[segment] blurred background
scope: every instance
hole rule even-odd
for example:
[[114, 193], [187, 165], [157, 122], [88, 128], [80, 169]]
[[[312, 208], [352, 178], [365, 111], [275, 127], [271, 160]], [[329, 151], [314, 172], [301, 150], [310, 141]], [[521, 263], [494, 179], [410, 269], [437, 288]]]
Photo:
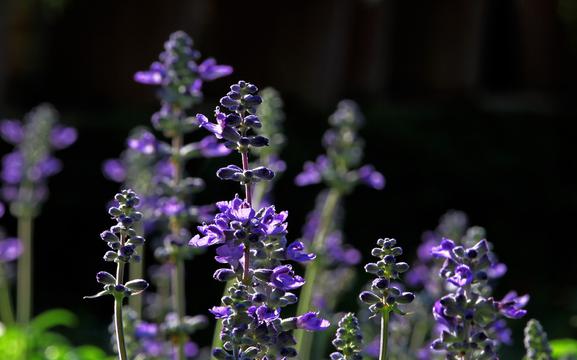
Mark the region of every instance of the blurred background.
[[[159, 108], [153, 89], [133, 82], [134, 71], [147, 69], [172, 31], [183, 30], [190, 34], [204, 57], [212, 56], [236, 69], [234, 75], [205, 85], [206, 100], [197, 112], [210, 112], [231, 83], [243, 79], [279, 90], [285, 102], [287, 146], [283, 154], [289, 169], [277, 186], [277, 208], [290, 210], [289, 233], [296, 238], [320, 187], [298, 188], [292, 182], [304, 163], [323, 151], [319, 140], [338, 101], [346, 97], [357, 101], [365, 115], [366, 160], [386, 175], [387, 187], [381, 192], [361, 188], [346, 200], [347, 215], [345, 225], [348, 240], [367, 254], [377, 237], [395, 237], [404, 245], [408, 259], [412, 258], [424, 230], [434, 228], [446, 209], [465, 210], [473, 224], [485, 227], [498, 255], [510, 268], [496, 290], [499, 298], [509, 289], [531, 294], [528, 316], [540, 319], [551, 337], [577, 337], [577, 244], [574, 233], [577, 216], [577, 169], [575, 134], [577, 75], [577, 2], [570, 0], [489, 0], [485, 1], [327, 0], [279, 2], [263, 1], [239, 2], [216, 0], [113, 1], [47, 0], [0, 0], [0, 118], [18, 118], [40, 102], [51, 102], [61, 113], [62, 122], [79, 128], [79, 142], [60, 154], [65, 170], [51, 180], [51, 197], [36, 225], [35, 312], [58, 306], [76, 310], [85, 324], [71, 335], [78, 341], [105, 344], [111, 306], [108, 301], [81, 301], [81, 296], [95, 293], [94, 272], [110, 267], [100, 260], [105, 248], [97, 235], [111, 224], [104, 207], [118, 187], [101, 176], [101, 162], [121, 153], [131, 127], [149, 124], [150, 115]], [[216, 266], [211, 253], [197, 258], [188, 268], [188, 313], [203, 313], [218, 301], [221, 286], [210, 277]], [[200, 162], [188, 172], [205, 178], [209, 186], [198, 202], [207, 203], [230, 198], [237, 187], [217, 181], [213, 171], [236, 158]], [[514, 325], [516, 346], [520, 351], [523, 320]], [[13, 220], [2, 219], [9, 232], [15, 233]], [[7, 144], [1, 144], [2, 155], [10, 150]]]

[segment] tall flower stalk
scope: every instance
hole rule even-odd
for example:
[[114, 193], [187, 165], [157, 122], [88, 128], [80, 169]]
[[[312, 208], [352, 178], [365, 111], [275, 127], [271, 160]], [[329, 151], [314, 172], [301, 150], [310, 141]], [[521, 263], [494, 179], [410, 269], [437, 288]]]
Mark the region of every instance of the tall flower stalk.
[[111, 294], [114, 298], [114, 324], [116, 339], [116, 349], [120, 360], [128, 360], [123, 323], [123, 299], [127, 297], [138, 295], [148, 287], [148, 283], [142, 279], [134, 279], [125, 283], [125, 265], [132, 262], [141, 261], [135, 247], [142, 245], [145, 240], [135, 232], [133, 225], [142, 220], [142, 214], [135, 209], [141, 199], [131, 190], [124, 190], [115, 196], [116, 206], [111, 207], [108, 212], [117, 223], [108, 230], [104, 231], [100, 236], [112, 250], [106, 252], [104, 256], [105, 261], [116, 263], [116, 276], [104, 271], [97, 272], [96, 280], [105, 287], [102, 291], [93, 296], [88, 296], [84, 298], [95, 298]]
[[[324, 182], [330, 188], [321, 196], [319, 208], [316, 215], [318, 219], [317, 225], [309, 244], [313, 252], [319, 254], [327, 254], [327, 238], [335, 228], [335, 218], [343, 197], [351, 193], [355, 186], [360, 183], [364, 183], [376, 189], [382, 189], [385, 184], [384, 177], [370, 165], [359, 167], [362, 158], [363, 142], [358, 135], [358, 130], [363, 122], [363, 118], [356, 104], [348, 99], [339, 103], [336, 112], [328, 119], [331, 127], [323, 136], [323, 144], [326, 150], [326, 155], [318, 156], [315, 162], [305, 162], [303, 171], [294, 179], [297, 185], [302, 186]], [[330, 262], [326, 256], [320, 256], [318, 260], [307, 265], [305, 275], [306, 283], [302, 291], [298, 307], [298, 312], [304, 311], [313, 305], [314, 294], [320, 276], [325, 272]], [[311, 349], [313, 341], [312, 335], [299, 330], [296, 334], [300, 359], [307, 360], [311, 358]]]
[[48, 196], [47, 179], [61, 170], [62, 166], [61, 162], [51, 155], [54, 151], [66, 148], [76, 141], [77, 134], [75, 129], [57, 124], [58, 115], [52, 106], [46, 104], [42, 104], [31, 111], [26, 115], [23, 122], [15, 120], [3, 120], [0, 124], [0, 134], [3, 139], [15, 147], [13, 151], [3, 157], [1, 177], [4, 183], [2, 189], [2, 195], [5, 200], [10, 203], [10, 211], [17, 219], [18, 238], [22, 241], [23, 252], [18, 261], [17, 278], [17, 321], [23, 324], [27, 324], [31, 318], [33, 295], [32, 279], [33, 265], [33, 230], [34, 220], [39, 214], [41, 206]]
[[170, 235], [167, 239], [165, 249], [162, 253], [172, 263], [170, 288], [173, 308], [175, 312], [178, 326], [182, 331], [175, 336], [176, 356], [178, 360], [185, 359], [185, 344], [187, 340], [185, 321], [186, 310], [185, 303], [185, 259], [190, 257], [190, 251], [184, 246], [188, 237], [186, 229], [189, 219], [187, 213], [186, 200], [190, 195], [191, 189], [198, 188], [198, 180], [185, 177], [184, 168], [185, 161], [197, 155], [203, 146], [198, 144], [185, 144], [185, 135], [193, 131], [198, 125], [194, 118], [188, 117], [186, 111], [202, 100], [202, 84], [230, 74], [233, 69], [229, 66], [216, 64], [215, 60], [210, 58], [198, 63], [201, 54], [192, 47], [193, 43], [191, 38], [183, 32], [177, 32], [172, 34], [165, 44], [165, 51], [160, 54], [159, 61], [153, 63], [148, 70], [135, 73], [135, 80], [140, 83], [160, 86], [158, 94], [162, 106], [161, 110], [153, 115], [152, 120], [154, 127], [163, 133], [169, 140], [170, 144], [167, 150], [169, 154], [170, 178], [166, 185], [165, 203], [169, 222]]
[[200, 234], [190, 239], [190, 245], [197, 247], [219, 245], [215, 259], [228, 267], [219, 269], [213, 274], [216, 280], [226, 282], [234, 280], [221, 300], [221, 306], [215, 306], [210, 311], [223, 324], [220, 336], [223, 346], [213, 348], [213, 356], [218, 359], [245, 360], [256, 359], [260, 360], [293, 357], [297, 356], [291, 331], [298, 328], [310, 331], [325, 330], [329, 325], [328, 321], [319, 318], [316, 313], [308, 312], [297, 317], [281, 318], [281, 309], [299, 300], [293, 292], [304, 284], [304, 279], [294, 273], [291, 265], [283, 264], [287, 260], [305, 262], [313, 260], [315, 256], [304, 252], [303, 244], [299, 242], [287, 243], [287, 212], [277, 212], [273, 205], [255, 209], [252, 203], [252, 187], [254, 183], [271, 180], [275, 172], [263, 166], [249, 168], [248, 155], [249, 149], [266, 146], [270, 140], [256, 132], [261, 126], [261, 120], [255, 115], [262, 100], [257, 94], [258, 88], [244, 80], [230, 86], [230, 90], [219, 103], [231, 113], [222, 112], [218, 106], [215, 111], [216, 123], [211, 122], [202, 114], [196, 115], [200, 125], [224, 141], [226, 146], [240, 153], [242, 167], [233, 164], [218, 170], [217, 175], [220, 179], [240, 182], [245, 191], [244, 199], [237, 196], [232, 200], [217, 203], [218, 211], [213, 222], [199, 227]]
[[451, 239], [443, 239], [439, 245], [432, 248], [432, 254], [437, 258], [445, 260], [439, 274], [452, 287], [450, 292], [436, 301], [433, 307], [433, 314], [441, 330], [440, 336], [431, 345], [432, 350], [444, 352], [448, 359], [474, 360], [489, 359], [497, 359], [496, 348], [500, 341], [499, 334], [496, 330], [502, 327], [503, 318], [519, 319], [527, 313], [523, 308], [528, 302], [528, 296], [519, 296], [514, 292], [510, 292], [501, 300], [496, 300], [492, 297], [488, 297], [484, 291], [491, 269], [495, 265], [494, 257], [487, 241], [483, 239], [470, 247], [456, 245]]
[[384, 360], [388, 359], [389, 331], [389, 322], [391, 313], [405, 315], [405, 312], [400, 309], [398, 305], [404, 305], [412, 302], [415, 297], [413, 293], [409, 292], [403, 292], [392, 283], [400, 279], [399, 275], [407, 271], [409, 268], [408, 264], [404, 262], [397, 262], [396, 257], [403, 253], [402, 248], [396, 245], [396, 239], [379, 239], [377, 242], [378, 247], [373, 248], [371, 254], [379, 259], [376, 263], [368, 263], [365, 267], [365, 271], [376, 276], [371, 285], [371, 290], [363, 291], [360, 295], [360, 300], [369, 305], [369, 309], [373, 316], [377, 316], [381, 318], [379, 360]]

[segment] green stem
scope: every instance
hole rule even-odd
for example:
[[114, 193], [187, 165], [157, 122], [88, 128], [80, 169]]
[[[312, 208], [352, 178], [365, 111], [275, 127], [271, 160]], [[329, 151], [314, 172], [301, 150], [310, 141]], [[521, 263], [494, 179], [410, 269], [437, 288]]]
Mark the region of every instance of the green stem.
[[23, 247], [23, 252], [18, 261], [17, 278], [17, 314], [18, 322], [22, 324], [28, 324], [31, 318], [32, 298], [33, 294], [32, 289], [32, 259], [33, 253], [32, 244], [33, 220], [31, 216], [27, 215], [18, 216], [18, 228], [17, 233]]
[[14, 324], [14, 314], [12, 304], [12, 300], [10, 294], [10, 285], [8, 281], [7, 277], [5, 273], [4, 264], [0, 263], [0, 314], [2, 321], [5, 325], [10, 326]]
[[[174, 311], [176, 311], [179, 328], [185, 315], [185, 302], [184, 261], [182, 257], [177, 255], [174, 260], [174, 265], [171, 276], [171, 286]], [[181, 159], [180, 152], [183, 145], [183, 137], [180, 133], [172, 137], [172, 163], [174, 167], [174, 175], [173, 182], [174, 188], [178, 188], [183, 176], [183, 165]], [[176, 348], [177, 360], [185, 360], [184, 343], [184, 338], [183, 334], [179, 334], [176, 340]], [[181, 226], [177, 217], [172, 217], [170, 221], [172, 235], [180, 236], [180, 228]]]
[[[115, 295], [114, 308], [114, 318], [115, 328], [117, 343], [117, 347], [119, 358], [119, 360], [128, 360], [126, 349], [124, 334], [123, 318], [122, 309], [123, 295]], [[124, 269], [125, 263], [120, 260], [117, 264], [116, 279], [116, 285], [123, 284], [124, 276]], [[123, 243], [123, 239], [121, 237], [121, 243]]]
[[[339, 200], [341, 196], [341, 192], [335, 188], [331, 188], [328, 194], [322, 209], [320, 223], [312, 244], [313, 251], [320, 254], [323, 249], [325, 240], [331, 227], [336, 208]], [[311, 307], [316, 279], [318, 275], [322, 270], [322, 258], [311, 262], [306, 266], [305, 277], [305, 282], [300, 295], [300, 299], [298, 305], [297, 316], [308, 312]], [[303, 330], [296, 330], [295, 335], [297, 342], [296, 349], [300, 360], [309, 360], [313, 337], [314, 333], [308, 333]]]
[[[141, 261], [137, 262], [131, 262], [129, 266], [129, 279], [139, 279], [143, 278], [144, 270], [144, 250], [142, 250], [141, 259]], [[143, 306], [142, 300], [142, 296], [131, 296], [129, 299], [129, 306], [136, 312], [138, 320], [142, 318], [142, 310]], [[143, 226], [141, 222], [138, 222], [133, 226], [138, 235], [143, 233]]]
[[388, 360], [388, 326], [389, 322], [390, 310], [384, 309], [381, 313], [381, 321], [380, 344], [380, 353], [379, 360]]

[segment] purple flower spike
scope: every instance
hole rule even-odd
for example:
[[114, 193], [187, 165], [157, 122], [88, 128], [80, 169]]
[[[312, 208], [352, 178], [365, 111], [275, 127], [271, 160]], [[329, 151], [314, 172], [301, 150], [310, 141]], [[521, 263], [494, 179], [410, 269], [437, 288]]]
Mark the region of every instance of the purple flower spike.
[[383, 175], [379, 172], [375, 170], [375, 168], [371, 165], [366, 165], [361, 167], [358, 171], [359, 180], [363, 183], [375, 189], [380, 190], [385, 187], [385, 179]]
[[307, 262], [312, 260], [316, 258], [316, 255], [312, 253], [307, 254], [304, 250], [304, 244], [299, 241], [295, 241], [287, 246], [286, 255], [289, 260], [300, 262]]
[[51, 137], [51, 143], [54, 148], [58, 149], [62, 149], [66, 148], [76, 142], [78, 135], [76, 129], [69, 127], [56, 126], [52, 131], [50, 135]]
[[147, 131], [144, 131], [134, 137], [129, 138], [127, 142], [128, 143], [128, 147], [143, 154], [149, 155], [155, 153], [157, 144], [157, 140], [153, 134]]
[[255, 309], [255, 314], [259, 322], [265, 322], [267, 323], [274, 320], [279, 318], [280, 314], [280, 313], [279, 309], [272, 309], [265, 305], [262, 305]]
[[7, 262], [12, 261], [18, 258], [22, 254], [23, 248], [22, 244], [19, 239], [13, 238], [9, 238], [0, 241], [0, 262]]
[[0, 134], [4, 140], [14, 145], [19, 144], [22, 140], [24, 135], [24, 131], [21, 123], [17, 120], [4, 120], [0, 122]]
[[208, 58], [202, 62], [198, 67], [198, 72], [203, 81], [210, 81], [226, 76], [230, 75], [233, 71], [232, 67], [228, 65], [217, 65], [215, 58]]
[[454, 285], [459, 287], [463, 287], [470, 284], [471, 283], [473, 279], [473, 275], [470, 269], [467, 265], [463, 265], [463, 264], [458, 266], [455, 270], [455, 271], [454, 275], [449, 278], [448, 277], [448, 281]]
[[317, 313], [313, 312], [309, 312], [297, 317], [297, 321], [296, 324], [297, 328], [309, 331], [321, 331], [326, 329], [330, 326], [330, 322], [328, 320], [319, 318]]
[[288, 291], [296, 289], [304, 285], [305, 281], [301, 276], [295, 275], [290, 265], [282, 265], [275, 268], [271, 276], [271, 285], [282, 290]]
[[214, 315], [216, 319], [220, 319], [229, 317], [232, 313], [232, 310], [227, 306], [215, 306], [212, 308], [208, 310]]

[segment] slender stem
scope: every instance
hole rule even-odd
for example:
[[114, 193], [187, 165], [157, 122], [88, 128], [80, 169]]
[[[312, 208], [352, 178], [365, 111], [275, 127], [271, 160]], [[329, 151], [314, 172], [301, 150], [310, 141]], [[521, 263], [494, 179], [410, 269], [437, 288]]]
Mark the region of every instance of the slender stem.
[[5, 271], [4, 264], [0, 263], [0, 316], [2, 321], [5, 325], [10, 326], [14, 324], [14, 314], [12, 304], [12, 300], [10, 294], [10, 285], [7, 278]]
[[[312, 243], [313, 250], [316, 252], [322, 251], [326, 237], [330, 229], [338, 202], [341, 196], [341, 192], [335, 188], [331, 188], [327, 195], [326, 199], [321, 212], [321, 218], [319, 226]], [[316, 279], [323, 266], [322, 258], [311, 262], [306, 266], [305, 277], [305, 282], [300, 295], [300, 299], [298, 304], [297, 315], [305, 313], [311, 308]], [[295, 336], [297, 340], [296, 350], [299, 355], [299, 359], [304, 360], [310, 359], [310, 355], [313, 337], [314, 333], [308, 333], [303, 330], [295, 330]]]
[[[124, 335], [123, 317], [122, 310], [122, 306], [123, 296], [115, 295], [114, 308], [114, 319], [118, 353], [119, 357], [119, 360], [128, 360], [126, 349]], [[116, 285], [124, 284], [124, 271], [125, 263], [121, 261], [117, 262], [116, 279]], [[121, 245], [125, 241], [121, 235]]]
[[23, 215], [18, 217], [18, 228], [17, 233], [23, 247], [23, 252], [18, 261], [17, 280], [17, 317], [19, 323], [26, 324], [30, 321], [32, 309], [32, 298], [33, 294], [32, 289], [32, 263], [33, 251], [32, 244], [33, 222], [32, 216], [28, 215]]
[[388, 360], [388, 326], [389, 322], [390, 310], [384, 309], [381, 313], [381, 321], [380, 344], [380, 353], [379, 360]]
[[[244, 264], [243, 275], [242, 279], [243, 283], [248, 284], [250, 283], [250, 271], [249, 273], [250, 265], [250, 245], [247, 243], [245, 243], [244, 256]], [[250, 183], [245, 183], [245, 199], [249, 207], [252, 207], [252, 188]], [[244, 171], [248, 170], [249, 166], [248, 151], [246, 151], [241, 153], [242, 159], [242, 166]]]
[[[142, 250], [141, 259], [139, 262], [131, 262], [129, 266], [129, 279], [139, 279], [143, 278], [144, 270], [144, 250]], [[142, 296], [131, 296], [129, 299], [129, 306], [136, 312], [138, 320], [142, 318]], [[135, 230], [138, 234], [143, 234], [143, 226], [141, 222], [137, 222], [134, 226]]]
[[[252, 198], [252, 202], [253, 206], [256, 210], [260, 209], [262, 202], [264, 198], [269, 192], [271, 190], [274, 179], [270, 181], [262, 181], [255, 184], [253, 189]], [[270, 156], [261, 156], [260, 161], [261, 164], [270, 164]]]
[[[171, 276], [171, 286], [174, 311], [176, 312], [179, 326], [181, 324], [185, 315], [185, 296], [184, 261], [181, 256], [176, 256], [174, 260], [174, 265]], [[176, 189], [182, 180], [183, 174], [183, 166], [180, 155], [180, 151], [183, 145], [183, 137], [180, 133], [172, 137], [172, 162], [174, 169], [173, 185]], [[185, 360], [184, 345], [184, 337], [182, 333], [177, 338], [176, 346], [177, 360]], [[170, 221], [171, 231], [174, 236], [179, 236], [181, 226], [177, 217], [171, 217]]]
[[[245, 191], [246, 201], [251, 207], [252, 205], [252, 188], [250, 183], [246, 183], [245, 186]], [[248, 151], [244, 152], [242, 152], [242, 166], [244, 171], [248, 170], [249, 166]]]

